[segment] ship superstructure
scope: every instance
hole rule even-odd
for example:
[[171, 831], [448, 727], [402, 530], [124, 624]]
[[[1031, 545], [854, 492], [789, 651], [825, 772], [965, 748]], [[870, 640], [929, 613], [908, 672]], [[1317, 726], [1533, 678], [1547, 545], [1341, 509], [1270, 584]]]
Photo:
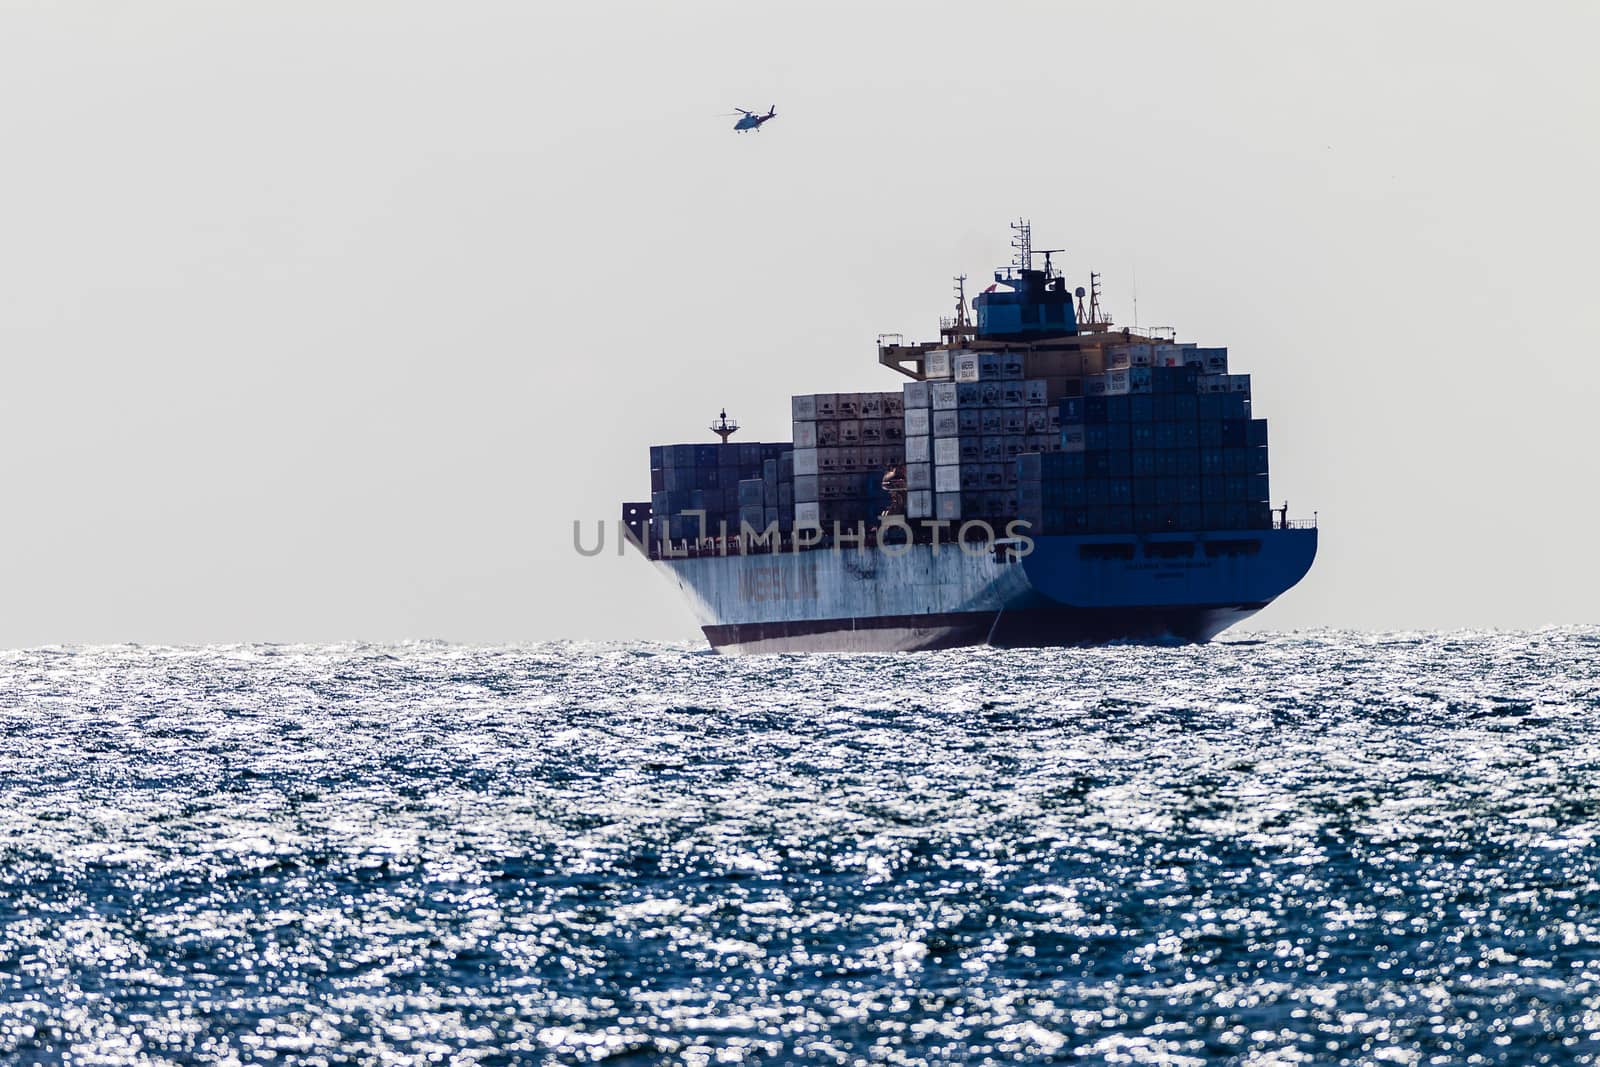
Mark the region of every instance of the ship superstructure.
[[1052, 645], [1127, 639], [1203, 641], [1264, 607], [1308, 572], [1317, 547], [1315, 524], [1295, 525], [1270, 505], [1266, 425], [1252, 410], [1249, 375], [1232, 371], [1226, 349], [1178, 342], [1173, 331], [1117, 328], [1102, 310], [1098, 275], [1074, 289], [1052, 264], [1054, 250], [1034, 252], [1027, 223], [1014, 225], [1014, 261], [968, 303], [964, 277], [957, 279], [957, 313], [942, 322], [938, 342], [908, 343], [898, 336], [879, 337], [878, 361], [906, 379], [898, 388], [870, 393], [818, 393], [791, 397], [792, 440], [780, 443], [733, 443], [726, 416], [711, 428], [723, 441], [651, 448], [652, 501], [624, 505], [624, 518], [643, 550], [686, 592], [713, 647], [743, 652], [917, 649], [971, 644]]

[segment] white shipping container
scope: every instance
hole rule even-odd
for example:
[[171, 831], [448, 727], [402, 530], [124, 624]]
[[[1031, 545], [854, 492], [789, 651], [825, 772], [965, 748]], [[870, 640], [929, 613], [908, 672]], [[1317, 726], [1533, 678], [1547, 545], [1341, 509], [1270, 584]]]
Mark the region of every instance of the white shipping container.
[[1048, 402], [1048, 387], [1046, 382], [1042, 380], [1029, 380], [1023, 382], [1023, 390], [1026, 406], [1045, 406]]
[[933, 486], [933, 466], [929, 463], [918, 462], [916, 463], [908, 463], [906, 467], [906, 482], [908, 490], [930, 490]]
[[958, 394], [955, 382], [938, 382], [931, 385], [931, 408], [936, 411], [957, 409], [958, 404]]
[[904, 414], [904, 430], [906, 439], [916, 436], [927, 436], [931, 431], [931, 416], [930, 409], [923, 407], [908, 407]]
[[1250, 374], [1231, 374], [1227, 376], [1228, 380], [1228, 392], [1249, 393], [1251, 389]]
[[960, 383], [974, 383], [980, 380], [980, 372], [979, 357], [977, 353], [967, 352], [952, 353], [952, 368], [954, 380]]
[[958, 465], [938, 466], [934, 468], [933, 488], [939, 493], [954, 492], [959, 492], [962, 487], [962, 473], [964, 468]]
[[1002, 383], [1000, 394], [1000, 404], [1004, 407], [1022, 407], [1027, 402], [1023, 385], [1020, 381], [1006, 381]]
[[839, 419], [857, 419], [860, 415], [860, 400], [861, 394], [853, 393], [842, 393], [837, 395], [837, 410]]
[[812, 421], [801, 421], [797, 420], [793, 424], [792, 434], [794, 446], [798, 448], [811, 449], [817, 447], [817, 438], [816, 423]]
[[934, 455], [933, 462], [940, 465], [958, 465], [961, 461], [961, 439], [956, 437], [942, 437], [934, 439]]
[[930, 384], [926, 382], [909, 382], [902, 387], [902, 401], [904, 409], [908, 413], [914, 409], [930, 407]]
[[935, 498], [935, 518], [943, 520], [958, 520], [962, 517], [961, 500], [961, 495], [958, 491], [951, 493], [936, 493]]
[[908, 518], [917, 519], [933, 517], [934, 503], [934, 494], [929, 490], [913, 490], [907, 492], [906, 513]]
[[861, 441], [861, 420], [853, 418], [844, 418], [839, 421], [839, 432], [838, 441], [841, 446], [858, 445]]
[[937, 437], [957, 437], [960, 432], [960, 420], [956, 411], [933, 411], [931, 421], [932, 436]]
[[801, 502], [797, 501], [795, 505], [795, 527], [807, 527], [816, 528], [820, 527], [820, 504], [816, 502]]
[[882, 417], [898, 419], [903, 415], [904, 405], [903, 394], [890, 392], [883, 394], [882, 402]]
[[918, 463], [932, 463], [931, 438], [925, 435], [907, 436], [904, 441], [905, 448], [904, 457], [907, 462]]
[[797, 482], [800, 477], [807, 475], [814, 476], [819, 473], [818, 448], [797, 448], [793, 452], [794, 474]]
[[863, 420], [868, 419], [880, 419], [883, 414], [883, 393], [865, 393], [860, 395], [860, 416]]
[[1228, 372], [1228, 357], [1226, 348], [1210, 348], [1208, 349], [1198, 349], [1203, 361], [1203, 373], [1208, 374], [1224, 374]]
[[947, 379], [951, 377], [952, 370], [951, 363], [951, 353], [947, 350], [934, 350], [927, 353], [924, 357], [923, 369], [924, 377], [928, 379]]
[[795, 395], [791, 397], [792, 407], [792, 418], [795, 422], [808, 421], [814, 421], [817, 417], [816, 395]]
[[1024, 410], [1025, 425], [1026, 431], [1030, 433], [1040, 433], [1049, 431], [1049, 408], [1042, 406], [1030, 406]]
[[996, 370], [999, 377], [1008, 380], [1022, 380], [1025, 375], [1025, 362], [1022, 353], [1004, 352], [996, 355]]
[[820, 476], [815, 474], [797, 475], [792, 484], [792, 499], [797, 504], [803, 502], [813, 502], [820, 499]]
[[815, 418], [819, 420], [838, 418], [838, 394], [815, 394], [813, 398], [815, 402]]

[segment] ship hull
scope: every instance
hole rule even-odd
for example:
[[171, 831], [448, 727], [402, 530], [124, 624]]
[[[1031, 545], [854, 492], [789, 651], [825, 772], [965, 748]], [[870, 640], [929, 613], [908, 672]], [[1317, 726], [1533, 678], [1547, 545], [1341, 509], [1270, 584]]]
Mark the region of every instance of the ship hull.
[[1029, 554], [1016, 559], [1004, 550], [969, 554], [951, 545], [806, 551], [657, 561], [688, 598], [709, 643], [720, 652], [735, 654], [916, 651], [987, 644], [1002, 647], [1068, 646], [1126, 641], [1204, 642], [1266, 607], [1308, 571], [1316, 551], [1316, 530], [1258, 530], [1193, 534], [1040, 537]]

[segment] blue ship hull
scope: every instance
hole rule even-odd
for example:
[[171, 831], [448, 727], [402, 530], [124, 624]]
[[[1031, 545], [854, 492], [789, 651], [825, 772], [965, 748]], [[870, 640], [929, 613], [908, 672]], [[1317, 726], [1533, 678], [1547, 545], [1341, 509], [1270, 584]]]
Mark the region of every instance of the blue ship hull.
[[970, 554], [953, 545], [805, 551], [656, 560], [687, 596], [712, 647], [727, 653], [907, 651], [985, 644], [1008, 647], [1060, 646], [1125, 641], [1205, 641], [1264, 608], [1308, 573], [1317, 549], [1316, 529], [1273, 529], [1186, 534], [1048, 536], [1035, 538], [1033, 552], [1015, 559], [1004, 550]]

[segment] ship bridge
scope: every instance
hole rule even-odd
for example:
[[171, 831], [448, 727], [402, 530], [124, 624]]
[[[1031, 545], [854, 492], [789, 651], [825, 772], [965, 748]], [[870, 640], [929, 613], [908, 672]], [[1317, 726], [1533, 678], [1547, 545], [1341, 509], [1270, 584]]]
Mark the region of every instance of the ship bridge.
[[1067, 287], [1066, 280], [1048, 267], [1043, 270], [1027, 268], [995, 272], [995, 283], [978, 294], [974, 300], [976, 312], [976, 337], [981, 340], [1005, 340], [1028, 341], [1073, 336], [1079, 332], [1073, 304], [1074, 293]]

